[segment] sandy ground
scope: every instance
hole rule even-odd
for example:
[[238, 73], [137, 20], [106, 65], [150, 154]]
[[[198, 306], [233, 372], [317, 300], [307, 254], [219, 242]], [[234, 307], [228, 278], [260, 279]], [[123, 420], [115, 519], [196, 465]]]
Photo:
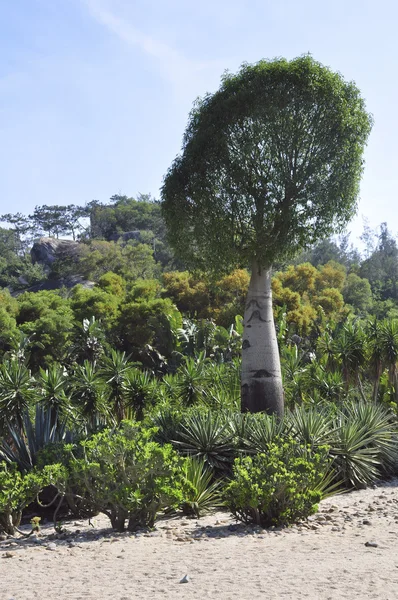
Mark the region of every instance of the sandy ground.
[[[94, 528], [85, 521], [65, 523], [66, 532], [60, 539], [54, 538], [52, 527], [44, 527], [40, 538], [24, 540], [5, 540], [0, 542], [0, 600], [87, 600], [102, 599], [127, 600], [168, 600], [215, 599], [222, 600], [285, 599], [373, 599], [398, 600], [398, 480], [377, 487], [331, 498], [321, 503], [320, 511], [305, 523], [280, 531], [258, 530], [238, 525], [227, 513], [218, 513], [199, 520], [171, 519], [158, 522], [155, 532], [134, 534], [115, 534], [108, 527], [108, 519], [100, 517], [93, 520]], [[189, 583], [179, 583], [187, 573]]]

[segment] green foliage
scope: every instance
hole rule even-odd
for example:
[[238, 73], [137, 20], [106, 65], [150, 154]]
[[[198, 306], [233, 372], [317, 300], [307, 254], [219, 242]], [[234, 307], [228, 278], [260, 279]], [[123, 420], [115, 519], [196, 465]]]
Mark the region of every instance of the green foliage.
[[192, 412], [182, 421], [177, 432], [177, 439], [173, 441], [175, 446], [182, 454], [193, 457], [204, 461], [207, 466], [219, 473], [229, 472], [233, 461], [236, 455], [236, 451], [227, 422], [223, 416], [218, 413], [214, 413], [209, 410]]
[[225, 493], [226, 504], [237, 519], [266, 527], [281, 525], [286, 526], [305, 518], [316, 511], [318, 502], [322, 499], [328, 468], [327, 449], [320, 447], [315, 454], [304, 446], [300, 446], [292, 439], [280, 440], [268, 445], [267, 452], [236, 459], [233, 470], [234, 476]]
[[355, 273], [350, 273], [347, 277], [344, 285], [343, 292], [344, 301], [354, 307], [359, 312], [366, 312], [372, 305], [372, 300], [373, 300], [371, 287], [368, 280], [360, 277]]
[[79, 488], [88, 493], [94, 506], [109, 517], [113, 528], [123, 532], [127, 521], [127, 527], [131, 532], [141, 527], [153, 527], [158, 512], [166, 508], [177, 506], [182, 500], [181, 485], [181, 460], [170, 445], [161, 446], [153, 441], [154, 430], [143, 428], [132, 422], [124, 421], [118, 430], [106, 430], [81, 443], [85, 456], [72, 462], [73, 476]]
[[380, 405], [367, 403], [354, 403], [346, 406], [338, 415], [334, 424], [334, 433], [330, 446], [330, 455], [334, 458], [333, 467], [336, 473], [337, 479], [341, 480], [347, 487], [361, 488], [381, 477], [396, 471], [398, 458], [397, 441], [397, 424], [392, 418], [387, 409]]
[[23, 426], [23, 416], [35, 399], [35, 385], [30, 371], [24, 363], [15, 359], [4, 361], [0, 366], [0, 431], [4, 429], [7, 424], [18, 427], [22, 432]]
[[9, 464], [4, 463], [0, 463], [0, 532], [1, 530], [10, 535], [14, 535], [16, 530], [20, 523], [23, 509], [33, 501], [43, 488], [49, 485], [56, 485], [65, 477], [65, 473], [60, 465], [47, 465], [41, 470], [35, 469], [23, 475], [18, 471], [15, 463]]
[[4, 461], [8, 463], [15, 463], [18, 467], [19, 471], [24, 472], [30, 471], [37, 463], [39, 454], [42, 449], [51, 444], [55, 444], [71, 437], [71, 432], [67, 432], [65, 424], [58, 421], [54, 423], [51, 411], [45, 410], [42, 404], [37, 403], [35, 407], [35, 416], [33, 420], [28, 412], [23, 413], [23, 428], [8, 425], [5, 431], [5, 439], [0, 444], [0, 461]]
[[196, 265], [222, 270], [251, 263], [254, 258], [261, 266], [267, 266], [302, 247], [328, 235], [337, 227], [343, 226], [353, 215], [358, 195], [364, 145], [370, 132], [372, 120], [356, 87], [306, 55], [291, 61], [280, 59], [244, 65], [236, 75], [225, 73], [219, 90], [212, 95], [208, 94], [194, 105], [184, 137], [182, 154], [175, 160], [166, 176], [162, 191], [162, 207], [172, 244], [178, 254]]
[[197, 460], [192, 458], [187, 458], [183, 468], [183, 476], [185, 484], [183, 493], [184, 497], [181, 507], [184, 514], [190, 516], [195, 516], [199, 518], [204, 514], [213, 510], [224, 506], [221, 491], [222, 481], [213, 481], [213, 474], [211, 470], [206, 467], [204, 461]]
[[65, 354], [65, 350], [68, 344], [74, 321], [74, 316], [68, 300], [55, 292], [41, 291], [36, 293], [30, 292], [25, 292], [18, 297], [19, 311], [17, 317], [17, 322], [22, 332], [28, 336], [34, 336], [34, 341], [39, 342], [30, 356], [29, 363], [35, 373], [40, 367], [45, 368], [54, 361], [61, 362]]

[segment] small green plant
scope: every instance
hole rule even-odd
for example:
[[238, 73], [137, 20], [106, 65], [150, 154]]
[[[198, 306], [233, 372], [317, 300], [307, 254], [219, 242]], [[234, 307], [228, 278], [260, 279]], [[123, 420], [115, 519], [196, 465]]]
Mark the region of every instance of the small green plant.
[[41, 517], [38, 516], [31, 518], [30, 522], [32, 526], [32, 532], [40, 533], [40, 525]]
[[233, 471], [235, 476], [226, 489], [225, 496], [226, 503], [236, 518], [246, 523], [254, 523], [263, 527], [278, 525], [287, 526], [316, 512], [318, 502], [322, 499], [325, 489], [330, 483], [330, 478], [327, 474], [329, 467], [327, 447], [320, 447], [316, 453], [312, 453], [307, 447], [301, 446], [292, 439], [279, 440], [269, 444], [267, 451], [256, 455], [236, 459]]
[[222, 507], [224, 503], [222, 499], [221, 491], [222, 481], [213, 481], [214, 475], [212, 471], [206, 467], [204, 461], [191, 458], [187, 458], [183, 469], [184, 489], [183, 493], [184, 495], [181, 507], [184, 514], [188, 516], [195, 516], [199, 518], [204, 514], [214, 509]]

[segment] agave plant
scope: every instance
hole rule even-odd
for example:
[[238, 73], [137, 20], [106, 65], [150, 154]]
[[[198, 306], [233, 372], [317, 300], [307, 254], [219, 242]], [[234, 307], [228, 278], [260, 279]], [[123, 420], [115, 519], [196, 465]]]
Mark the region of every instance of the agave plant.
[[336, 417], [334, 433], [330, 449], [330, 454], [334, 459], [334, 467], [338, 478], [342, 480], [345, 485], [358, 488], [365, 486], [379, 478], [384, 474], [392, 473], [396, 469], [398, 457], [397, 446], [397, 426], [386, 409], [380, 405], [365, 403], [351, 403]]
[[209, 411], [197, 412], [192, 413], [181, 423], [177, 433], [177, 439], [172, 441], [176, 448], [183, 454], [203, 460], [207, 466], [219, 472], [225, 472], [230, 470], [233, 461], [236, 455], [236, 450], [233, 443], [228, 425], [225, 419], [222, 415]]
[[23, 416], [23, 434], [19, 427], [9, 426], [6, 435], [8, 442], [4, 441], [0, 444], [0, 462], [3, 460], [9, 463], [16, 463], [20, 471], [25, 472], [30, 470], [35, 466], [39, 451], [49, 444], [64, 441], [69, 441], [74, 437], [72, 433], [66, 430], [65, 423], [52, 423], [52, 414], [40, 404], [36, 404], [35, 415], [34, 422], [30, 417], [27, 411]]
[[214, 473], [208, 468], [207, 468], [204, 461], [191, 458], [187, 458], [183, 470], [183, 478], [187, 484], [184, 491], [184, 499], [181, 508], [184, 514], [190, 516], [195, 516], [199, 518], [204, 514], [218, 508], [224, 507], [221, 491], [222, 481], [218, 480], [214, 481]]

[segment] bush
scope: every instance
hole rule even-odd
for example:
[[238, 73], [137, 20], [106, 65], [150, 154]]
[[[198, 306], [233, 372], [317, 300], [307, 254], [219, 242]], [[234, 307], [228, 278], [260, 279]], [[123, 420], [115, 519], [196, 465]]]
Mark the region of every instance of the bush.
[[246, 523], [252, 523], [266, 527], [277, 525], [288, 525], [305, 518], [316, 511], [318, 503], [329, 480], [327, 473], [329, 466], [327, 447], [320, 447], [317, 453], [313, 453], [305, 447], [299, 445], [290, 438], [285, 441], [279, 440], [269, 444], [268, 452], [236, 459], [234, 466], [234, 477], [225, 492], [226, 503], [236, 518]]
[[35, 469], [24, 475], [19, 472], [15, 463], [8, 465], [4, 462], [0, 464], [0, 529], [10, 535], [14, 535], [20, 523], [22, 515], [23, 509], [27, 507], [46, 486], [59, 484], [60, 479], [64, 479], [65, 475], [63, 468], [59, 465], [48, 465], [41, 470]]
[[142, 527], [152, 527], [159, 511], [163, 509], [179, 505], [182, 500], [182, 460], [170, 445], [161, 446], [153, 440], [156, 429], [145, 429], [134, 422], [123, 421], [119, 430], [108, 429], [81, 443], [85, 456], [71, 463], [72, 469], [72, 477], [82, 492], [88, 494], [91, 500], [92, 506], [109, 517], [113, 528], [119, 531], [123, 531], [128, 520], [127, 530], [133, 531]]

